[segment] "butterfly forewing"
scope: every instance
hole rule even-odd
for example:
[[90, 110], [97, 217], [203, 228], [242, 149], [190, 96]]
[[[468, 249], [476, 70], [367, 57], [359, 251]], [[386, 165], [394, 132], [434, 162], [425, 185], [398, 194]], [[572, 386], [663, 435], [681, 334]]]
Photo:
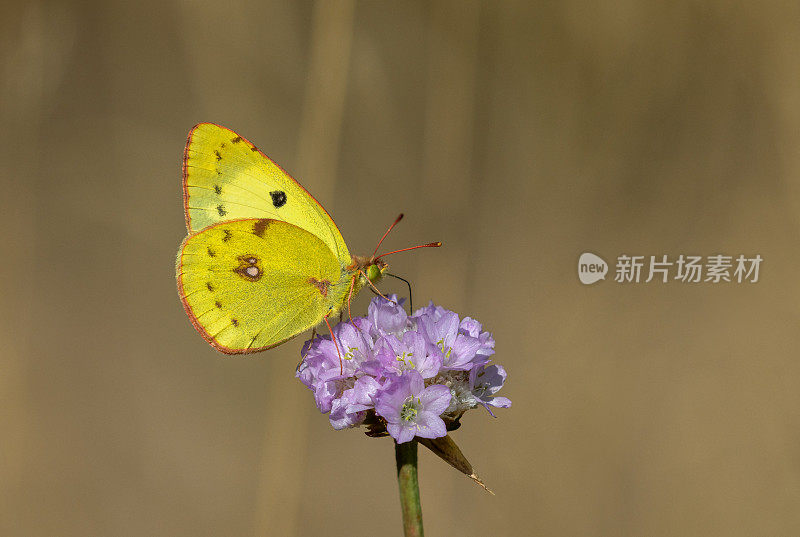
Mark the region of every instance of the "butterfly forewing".
[[248, 141], [229, 129], [211, 123], [203, 123], [194, 127], [190, 133], [184, 153], [184, 199], [188, 232], [194, 233], [219, 222], [248, 218], [267, 218], [291, 223], [318, 237], [344, 266], [349, 265], [351, 258], [340, 232], [324, 208], [289, 175]]
[[326, 244], [312, 233], [286, 222], [269, 219], [244, 219], [212, 225], [186, 239], [178, 255], [177, 274], [182, 302], [194, 325], [207, 341], [225, 353], [253, 352], [277, 345], [319, 323], [325, 314], [340, 307], [349, 287], [348, 274]]

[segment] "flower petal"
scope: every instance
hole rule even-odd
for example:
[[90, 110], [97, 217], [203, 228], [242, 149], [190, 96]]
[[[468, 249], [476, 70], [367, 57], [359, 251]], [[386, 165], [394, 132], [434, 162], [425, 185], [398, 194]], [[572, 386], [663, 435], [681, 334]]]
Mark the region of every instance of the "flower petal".
[[444, 436], [447, 434], [445, 423], [438, 415], [431, 412], [424, 411], [419, 413], [415, 421], [416, 425], [416, 436], [424, 438], [436, 438]]
[[432, 413], [437, 416], [446, 410], [450, 403], [452, 396], [449, 386], [438, 385], [432, 385], [425, 389], [419, 397], [424, 411]]

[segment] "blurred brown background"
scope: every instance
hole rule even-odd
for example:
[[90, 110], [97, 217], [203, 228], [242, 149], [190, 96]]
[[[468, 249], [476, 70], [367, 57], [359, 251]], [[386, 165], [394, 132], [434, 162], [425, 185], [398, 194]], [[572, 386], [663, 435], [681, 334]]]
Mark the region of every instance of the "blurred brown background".
[[[386, 247], [442, 240], [446, 247], [395, 256], [392, 270], [412, 279], [418, 304], [430, 299], [481, 320], [497, 337], [497, 359], [511, 375], [502, 393], [515, 402], [494, 420], [481, 410], [469, 414], [454, 437], [498, 496], [491, 497], [423, 449], [420, 456], [423, 506], [428, 535], [656, 536], [800, 535], [800, 282], [800, 68], [800, 9], [796, 2], [458, 2], [36, 1], [5, 3], [0, 21], [0, 246], [0, 535], [13, 536], [401, 535], [392, 444], [354, 431], [334, 432], [293, 375], [301, 340], [251, 357], [223, 358], [192, 329], [176, 296], [173, 259], [184, 232], [179, 166], [186, 134], [197, 121], [217, 121], [249, 138], [300, 180], [331, 212], [354, 253], [368, 253], [397, 212], [407, 213]], [[579, 284], [575, 261], [584, 250], [604, 255], [759, 254], [765, 259], [758, 284]], [[365, 291], [356, 304], [361, 312], [370, 297]]]

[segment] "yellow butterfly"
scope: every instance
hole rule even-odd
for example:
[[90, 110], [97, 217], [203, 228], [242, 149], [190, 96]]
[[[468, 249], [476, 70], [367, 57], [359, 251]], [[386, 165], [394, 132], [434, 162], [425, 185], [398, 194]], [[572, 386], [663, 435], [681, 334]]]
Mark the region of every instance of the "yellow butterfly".
[[[183, 193], [186, 222], [189, 235], [183, 242], [177, 256], [176, 269], [179, 295], [192, 324], [213, 347], [227, 354], [251, 353], [271, 348], [315, 326], [343, 309], [363, 286], [378, 281], [389, 267], [379, 256], [352, 256], [331, 216], [303, 187], [251, 143], [231, 130], [214, 124], [200, 123], [190, 131], [183, 157]], [[440, 246], [440, 242], [421, 246]]]

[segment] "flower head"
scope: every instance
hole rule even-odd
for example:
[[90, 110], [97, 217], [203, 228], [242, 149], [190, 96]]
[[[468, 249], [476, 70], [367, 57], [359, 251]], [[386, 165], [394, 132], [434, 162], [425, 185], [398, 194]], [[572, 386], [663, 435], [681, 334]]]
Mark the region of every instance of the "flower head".
[[330, 413], [330, 421], [335, 430], [367, 425], [372, 436], [389, 434], [400, 444], [416, 437], [435, 438], [445, 436], [448, 430], [458, 427], [460, 417], [468, 410], [479, 406], [508, 408], [512, 401], [494, 395], [502, 386], [507, 374], [500, 365], [488, 365], [494, 351], [495, 341], [477, 320], [467, 317], [462, 319], [455, 313], [432, 303], [409, 316], [402, 307], [404, 301], [391, 294], [388, 301], [377, 296], [370, 303], [367, 316], [336, 325], [331, 336], [318, 336], [304, 344], [296, 377], [313, 392], [317, 406], [323, 413]]

